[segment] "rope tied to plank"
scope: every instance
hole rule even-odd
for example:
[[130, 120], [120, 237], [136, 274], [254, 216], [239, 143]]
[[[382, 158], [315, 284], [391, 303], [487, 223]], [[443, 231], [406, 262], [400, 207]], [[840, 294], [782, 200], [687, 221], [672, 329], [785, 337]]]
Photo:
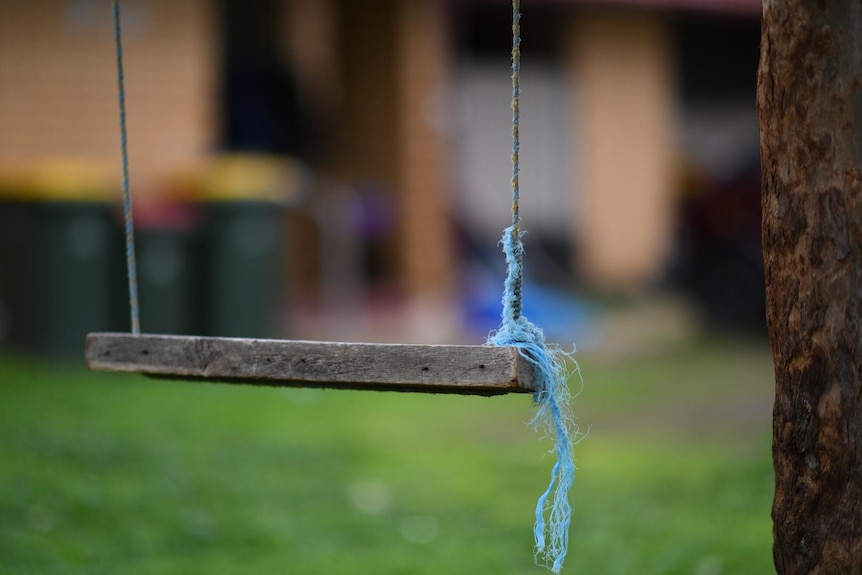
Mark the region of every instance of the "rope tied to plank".
[[[524, 250], [521, 238], [519, 206], [520, 146], [520, 0], [513, 0], [512, 95], [512, 132], [513, 138], [512, 161], [512, 225], [504, 230], [501, 242], [507, 265], [500, 327], [490, 335], [487, 343], [496, 346], [512, 346], [518, 348], [520, 353], [533, 367], [536, 392], [533, 397], [538, 409], [530, 423], [553, 439], [556, 459], [547, 490], [538, 498], [534, 531], [536, 560], [555, 573], [560, 573], [567, 553], [572, 510], [569, 495], [575, 476], [573, 445], [580, 437], [571, 408], [571, 397], [567, 382], [572, 373], [581, 374], [570, 354], [547, 344], [542, 330], [522, 315], [523, 260]], [[570, 360], [574, 366], [573, 370], [568, 367]]]
[[141, 334], [140, 321], [134, 234], [129, 168], [124, 76], [120, 0], [114, 0], [113, 7], [118, 87], [119, 117], [121, 144], [122, 168], [122, 182], [124, 205], [125, 240], [130, 311], [131, 315], [131, 332], [136, 335]]

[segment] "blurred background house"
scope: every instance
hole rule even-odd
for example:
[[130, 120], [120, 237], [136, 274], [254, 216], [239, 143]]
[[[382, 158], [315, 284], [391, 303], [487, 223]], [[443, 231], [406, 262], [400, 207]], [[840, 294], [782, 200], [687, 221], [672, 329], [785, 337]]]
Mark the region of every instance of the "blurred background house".
[[[373, 327], [376, 339], [448, 340], [482, 338], [495, 324], [504, 265], [496, 242], [510, 218], [510, 5], [504, 0], [187, 0], [127, 0], [123, 2], [131, 170], [140, 234], [143, 329], [224, 335], [361, 338]], [[589, 312], [573, 294], [637, 294], [660, 287], [682, 286], [714, 325], [761, 326], [763, 295], [759, 237], [759, 156], [754, 88], [758, 54], [759, 0], [533, 0], [523, 4], [522, 213], [527, 231], [527, 314], [566, 342], [579, 338]], [[120, 178], [113, 29], [109, 5], [98, 0], [0, 0], [0, 343], [76, 351], [87, 330], [125, 329], [122, 245], [116, 208]]]

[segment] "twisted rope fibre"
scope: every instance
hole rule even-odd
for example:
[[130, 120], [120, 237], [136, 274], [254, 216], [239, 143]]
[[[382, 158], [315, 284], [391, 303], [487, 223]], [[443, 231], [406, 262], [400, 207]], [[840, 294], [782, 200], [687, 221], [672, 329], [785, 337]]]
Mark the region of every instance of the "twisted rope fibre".
[[[520, 196], [520, 94], [520, 0], [513, 0], [512, 35], [513, 39], [511, 60], [512, 94], [512, 175], [511, 179], [512, 195], [512, 219], [511, 234], [515, 245], [520, 245], [520, 208], [519, 204]], [[521, 268], [523, 260], [523, 248], [514, 253], [517, 273], [512, 279], [512, 288], [514, 297], [511, 321], [515, 321], [520, 316], [522, 311], [522, 279]]]
[[[581, 436], [577, 429], [571, 409], [571, 397], [567, 382], [572, 375], [580, 373], [570, 354], [546, 343], [542, 330], [522, 315], [523, 258], [524, 248], [521, 239], [519, 204], [520, 148], [520, 0], [513, 0], [512, 97], [513, 126], [512, 175], [512, 225], [503, 232], [502, 243], [507, 265], [507, 275], [504, 283], [503, 308], [500, 328], [489, 337], [487, 344], [517, 347], [521, 355], [532, 365], [535, 388], [534, 400], [538, 408], [530, 423], [537, 429], [541, 429], [554, 440], [556, 460], [547, 489], [539, 498], [535, 509], [536, 519], [534, 530], [536, 560], [555, 573], [560, 573], [567, 553], [572, 510], [568, 495], [575, 477], [573, 445]], [[568, 369], [569, 362], [575, 367]]]
[[125, 239], [129, 296], [131, 319], [131, 330], [133, 334], [140, 334], [140, 321], [135, 250], [133, 217], [129, 170], [124, 77], [120, 1], [114, 0], [113, 5], [117, 70], [120, 132], [121, 140], [122, 170], [122, 183], [124, 203]]

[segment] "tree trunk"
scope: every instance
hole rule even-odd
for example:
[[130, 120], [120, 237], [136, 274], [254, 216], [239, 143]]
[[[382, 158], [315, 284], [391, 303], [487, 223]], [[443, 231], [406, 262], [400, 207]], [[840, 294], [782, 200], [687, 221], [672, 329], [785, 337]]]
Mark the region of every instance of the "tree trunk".
[[773, 506], [775, 563], [779, 574], [862, 574], [862, 263], [862, 69], [862, 2], [846, 0], [764, 0], [761, 57], [758, 85], [763, 175], [763, 243], [767, 291], [767, 320], [772, 343], [776, 381], [773, 430], [773, 454], [777, 487]]

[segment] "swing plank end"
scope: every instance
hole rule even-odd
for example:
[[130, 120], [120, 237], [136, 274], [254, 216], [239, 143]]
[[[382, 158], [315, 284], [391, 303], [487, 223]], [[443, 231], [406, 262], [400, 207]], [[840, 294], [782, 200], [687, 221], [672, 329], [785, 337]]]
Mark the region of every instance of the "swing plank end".
[[136, 373], [159, 378], [282, 387], [304, 387], [480, 395], [496, 395], [510, 393], [530, 393], [534, 391], [531, 366], [514, 347], [351, 343], [284, 340], [117, 333], [94, 333], [88, 335], [86, 343], [86, 363], [91, 370]]

